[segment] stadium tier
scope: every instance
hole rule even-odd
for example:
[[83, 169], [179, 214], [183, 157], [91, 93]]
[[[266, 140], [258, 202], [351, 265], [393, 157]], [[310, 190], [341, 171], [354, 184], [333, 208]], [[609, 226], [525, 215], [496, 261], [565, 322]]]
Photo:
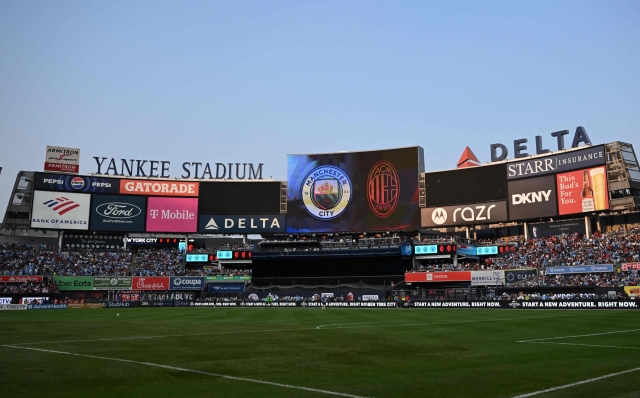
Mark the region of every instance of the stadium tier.
[[638, 280], [638, 245], [640, 173], [632, 145], [615, 142], [602, 145], [586, 145], [482, 165], [466, 162], [458, 169], [425, 173], [423, 149], [419, 146], [375, 151], [288, 155], [288, 181], [261, 180], [262, 170], [241, 176], [239, 163], [235, 179], [177, 179], [135, 176], [133, 168], [112, 160], [94, 175], [23, 171], [18, 174], [3, 223], [3, 246], [0, 252], [0, 279], [5, 300], [18, 301], [31, 295], [60, 301], [111, 302], [179, 297], [178, 301], [219, 300], [250, 302], [276, 296], [296, 301], [320, 300], [323, 293], [332, 300], [359, 301], [482, 300], [554, 297], [635, 297]]

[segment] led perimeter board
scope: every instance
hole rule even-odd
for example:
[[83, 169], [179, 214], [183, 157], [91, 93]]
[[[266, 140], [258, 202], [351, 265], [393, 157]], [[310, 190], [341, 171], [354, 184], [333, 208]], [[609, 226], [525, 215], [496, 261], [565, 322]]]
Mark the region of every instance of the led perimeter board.
[[287, 233], [386, 231], [390, 230], [417, 230], [420, 225], [420, 216], [418, 194], [418, 174], [424, 170], [423, 150], [420, 146], [395, 149], [361, 152], [302, 155], [288, 155], [287, 224]]
[[506, 201], [508, 196], [507, 185], [507, 164], [498, 164], [445, 171], [425, 173], [426, 207], [439, 207], [497, 201]]
[[215, 215], [280, 214], [280, 181], [228, 181], [222, 182], [218, 181], [216, 182], [201, 182], [199, 194], [199, 214]]

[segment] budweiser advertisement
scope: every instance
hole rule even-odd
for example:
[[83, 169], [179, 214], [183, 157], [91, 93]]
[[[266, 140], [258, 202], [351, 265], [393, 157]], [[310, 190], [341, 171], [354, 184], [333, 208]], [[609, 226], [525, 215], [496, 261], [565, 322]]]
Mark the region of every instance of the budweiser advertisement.
[[81, 230], [87, 230], [90, 212], [90, 194], [70, 193], [66, 193], [50, 191], [38, 191], [34, 191], [32, 212], [31, 219], [31, 228], [56, 229]]
[[197, 232], [197, 217], [198, 199], [194, 198], [173, 198], [149, 197], [147, 205], [147, 217], [146, 228], [147, 232]]
[[69, 173], [78, 174], [79, 170], [80, 156], [80, 149], [52, 146], [47, 146], [46, 150], [44, 167], [44, 171], [51, 171]]
[[596, 167], [558, 174], [556, 178], [558, 201], [558, 214], [563, 215], [608, 210], [609, 206], [607, 182], [607, 175], [605, 166]]
[[191, 197], [197, 197], [199, 193], [199, 182], [171, 181], [149, 180], [142, 180], [122, 179], [120, 182], [120, 194], [129, 194], [153, 196]]
[[132, 285], [132, 289], [137, 290], [169, 290], [170, 282], [170, 277], [133, 277]]
[[42, 276], [20, 276], [13, 275], [9, 276], [0, 276], [0, 282], [9, 283], [15, 283], [36, 282], [40, 282], [44, 279], [43, 278]]
[[465, 282], [471, 281], [471, 271], [454, 271], [450, 272], [425, 272], [405, 273], [405, 282], [456, 282], [460, 281]]

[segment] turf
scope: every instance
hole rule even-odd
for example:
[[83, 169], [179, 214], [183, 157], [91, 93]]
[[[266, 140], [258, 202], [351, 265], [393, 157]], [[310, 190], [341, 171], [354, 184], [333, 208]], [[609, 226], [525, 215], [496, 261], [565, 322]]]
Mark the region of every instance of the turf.
[[[0, 396], [5, 397], [178, 397], [330, 397], [329, 392], [371, 397], [511, 397], [640, 367], [640, 311], [539, 310], [391, 309], [242, 308], [134, 308], [130, 309], [23, 311], [0, 311]], [[536, 396], [541, 397], [640, 397], [640, 370]], [[637, 331], [546, 341], [542, 343], [519, 343], [523, 340], [633, 330]], [[608, 346], [604, 347], [558, 344], [548, 342]], [[63, 352], [101, 357], [95, 358], [62, 354]], [[289, 386], [255, 383], [255, 379]], [[32, 351], [7, 345], [58, 352]], [[312, 391], [290, 387], [303, 387], [325, 391]], [[172, 368], [163, 368], [147, 364], [166, 365]], [[244, 379], [227, 379], [220, 374]], [[123, 359], [135, 362], [121, 362], [110, 359]], [[195, 373], [174, 368], [206, 372]]]

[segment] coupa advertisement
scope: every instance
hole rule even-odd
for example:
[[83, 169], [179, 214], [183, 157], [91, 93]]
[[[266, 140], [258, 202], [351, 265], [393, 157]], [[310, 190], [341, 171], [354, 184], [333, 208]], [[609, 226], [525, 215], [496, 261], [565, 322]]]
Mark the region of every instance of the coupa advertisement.
[[87, 230], [88, 226], [90, 210], [90, 201], [91, 195], [87, 194], [69, 193], [38, 191], [34, 191], [33, 204], [31, 219], [31, 228], [53, 229], [76, 230]]
[[170, 277], [170, 290], [201, 290], [205, 285], [205, 277]]
[[419, 173], [424, 170], [423, 151], [419, 146], [379, 151], [288, 156], [287, 221], [287, 233], [298, 233], [342, 231], [373, 231], [400, 229], [409, 229], [414, 230], [420, 226], [420, 214], [418, 204], [418, 181]]

